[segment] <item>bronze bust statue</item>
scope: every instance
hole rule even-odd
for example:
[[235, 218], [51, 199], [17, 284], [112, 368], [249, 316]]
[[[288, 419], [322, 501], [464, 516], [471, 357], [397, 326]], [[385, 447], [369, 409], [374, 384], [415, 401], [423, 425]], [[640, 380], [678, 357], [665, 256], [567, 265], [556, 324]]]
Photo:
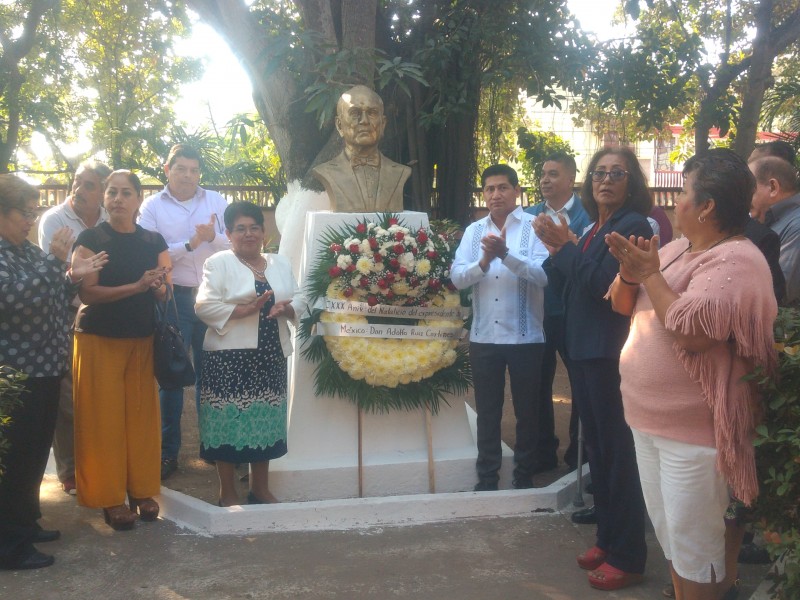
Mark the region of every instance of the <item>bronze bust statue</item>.
[[357, 85], [343, 93], [337, 104], [336, 128], [344, 140], [345, 149], [332, 160], [318, 165], [311, 172], [323, 184], [331, 202], [331, 208], [336, 212], [401, 212], [403, 208], [403, 187], [411, 172], [409, 167], [391, 161], [379, 151], [378, 145], [383, 135], [386, 122], [381, 98], [367, 86]]

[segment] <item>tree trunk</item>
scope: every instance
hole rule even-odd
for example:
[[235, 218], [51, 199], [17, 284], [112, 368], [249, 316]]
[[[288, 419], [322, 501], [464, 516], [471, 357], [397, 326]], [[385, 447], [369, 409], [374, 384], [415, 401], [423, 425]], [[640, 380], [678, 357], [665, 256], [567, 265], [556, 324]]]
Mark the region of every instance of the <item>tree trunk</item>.
[[773, 5], [773, 0], [761, 0], [755, 14], [756, 24], [756, 34], [753, 44], [752, 60], [748, 72], [747, 83], [740, 112], [733, 148], [736, 153], [746, 159], [754, 147], [765, 91], [770, 83], [772, 76], [772, 65], [774, 58], [772, 51], [771, 38], [772, 31], [771, 20]]
[[302, 88], [278, 61], [275, 50], [254, 16], [243, 2], [226, 2], [223, 7], [215, 0], [187, 0], [187, 4], [193, 9], [221, 35], [243, 64], [253, 86], [253, 97], [257, 110], [262, 117], [275, 145], [288, 179], [302, 179], [330, 136], [331, 128], [321, 132], [312, 116], [304, 112], [304, 103], [302, 99]]

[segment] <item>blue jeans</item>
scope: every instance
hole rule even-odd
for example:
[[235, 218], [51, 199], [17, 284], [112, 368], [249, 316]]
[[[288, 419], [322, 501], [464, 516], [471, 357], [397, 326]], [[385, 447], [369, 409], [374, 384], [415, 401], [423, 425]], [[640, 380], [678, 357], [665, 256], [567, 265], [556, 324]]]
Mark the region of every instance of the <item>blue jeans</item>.
[[[195, 385], [195, 398], [199, 409], [200, 383], [202, 372], [202, 346], [207, 327], [196, 315], [194, 310], [195, 294], [191, 289], [177, 287], [174, 294], [178, 316], [178, 325], [184, 342], [191, 351], [196, 376]], [[181, 419], [183, 407], [183, 389], [169, 390], [159, 389], [162, 426], [162, 459], [177, 459], [181, 444]], [[174, 323], [174, 311], [168, 310], [168, 319]]]

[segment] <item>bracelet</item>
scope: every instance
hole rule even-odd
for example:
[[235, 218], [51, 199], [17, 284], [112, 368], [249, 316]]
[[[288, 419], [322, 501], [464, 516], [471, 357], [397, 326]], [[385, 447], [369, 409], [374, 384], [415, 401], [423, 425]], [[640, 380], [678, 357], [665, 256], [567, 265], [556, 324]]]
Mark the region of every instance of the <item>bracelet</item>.
[[619, 280], [624, 284], [630, 286], [638, 286], [641, 284], [637, 282], [632, 282], [627, 280], [620, 274], [618, 274]]

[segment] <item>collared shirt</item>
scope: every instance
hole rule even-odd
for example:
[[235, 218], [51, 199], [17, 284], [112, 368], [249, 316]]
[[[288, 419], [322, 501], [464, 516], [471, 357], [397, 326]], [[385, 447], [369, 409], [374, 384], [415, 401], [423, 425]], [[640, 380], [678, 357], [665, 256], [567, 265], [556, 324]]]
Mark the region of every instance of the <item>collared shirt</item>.
[[[214, 253], [229, 248], [230, 243], [225, 233], [223, 217], [228, 203], [222, 196], [215, 192], [198, 187], [194, 197], [186, 202], [179, 201], [171, 194], [167, 185], [163, 190], [145, 199], [140, 209], [138, 224], [145, 229], [158, 232], [165, 238], [172, 263], [172, 279], [174, 284], [189, 287], [198, 287], [202, 279], [202, 270], [205, 260]], [[215, 228], [216, 235], [211, 242], [203, 242], [191, 252], [186, 249], [186, 245], [196, 232], [195, 226], [209, 224], [212, 214], [216, 215]]]
[[71, 323], [67, 307], [77, 291], [77, 285], [69, 283], [66, 273], [66, 264], [52, 254], [47, 254], [27, 239], [18, 247], [0, 237], [0, 364], [8, 365], [33, 377], [45, 377], [62, 375], [67, 369], [69, 342], [68, 334]]
[[544, 212], [553, 219], [555, 223], [559, 223], [558, 214], [563, 215], [568, 226], [571, 222], [569, 212], [572, 208], [576, 200], [575, 194], [573, 194], [563, 207], [555, 211], [550, 205], [549, 202], [545, 202]]
[[[65, 226], [70, 228], [75, 238], [83, 231], [90, 228], [75, 212], [68, 197], [62, 204], [49, 208], [40, 218], [38, 229], [38, 245], [44, 252], [48, 254], [54, 233]], [[99, 216], [95, 226], [108, 220], [107, 210], [101, 206], [99, 210]], [[81, 303], [77, 295], [71, 301], [72, 307], [78, 308]], [[71, 262], [72, 250], [71, 248], [67, 257], [67, 262]]]
[[490, 234], [501, 235], [489, 216], [468, 226], [457, 251], [451, 271], [451, 279], [458, 289], [473, 288], [472, 299], [473, 320], [469, 340], [479, 343], [510, 344], [543, 343], [544, 288], [547, 284], [547, 277], [541, 263], [548, 257], [547, 249], [534, 233], [531, 224], [533, 216], [523, 212], [520, 206], [506, 217], [505, 230], [506, 242], [509, 252], [505, 259], [494, 258], [485, 274], [480, 268], [479, 262], [482, 255], [481, 239]]
[[779, 260], [786, 282], [785, 304], [791, 304], [800, 299], [800, 192], [775, 204], [766, 211], [765, 222], [779, 237], [781, 246]]

